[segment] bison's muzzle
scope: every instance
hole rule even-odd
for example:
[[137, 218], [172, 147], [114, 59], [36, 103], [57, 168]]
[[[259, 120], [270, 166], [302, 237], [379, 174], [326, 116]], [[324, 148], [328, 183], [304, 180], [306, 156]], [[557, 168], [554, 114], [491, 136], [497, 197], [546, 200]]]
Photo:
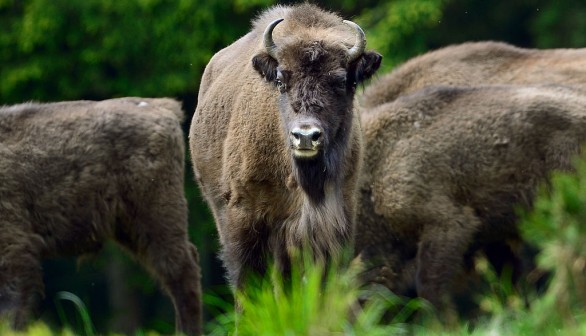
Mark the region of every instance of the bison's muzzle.
[[303, 124], [293, 128], [290, 133], [290, 141], [293, 152], [293, 156], [297, 159], [307, 159], [316, 157], [323, 143], [323, 130], [318, 126], [307, 124]]

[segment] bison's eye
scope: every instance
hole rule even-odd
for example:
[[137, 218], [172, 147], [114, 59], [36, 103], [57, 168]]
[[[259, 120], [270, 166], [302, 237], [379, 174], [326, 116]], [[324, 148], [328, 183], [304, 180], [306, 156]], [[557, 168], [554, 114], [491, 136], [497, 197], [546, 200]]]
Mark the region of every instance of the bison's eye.
[[286, 91], [286, 84], [281, 81], [282, 80], [276, 79], [276, 85], [279, 90], [281, 93], [285, 93]]
[[280, 71], [278, 71], [277, 74], [277, 76], [275, 80], [275, 83], [277, 87], [281, 93], [285, 93], [287, 89], [287, 84], [286, 86], [285, 78], [284, 74]]

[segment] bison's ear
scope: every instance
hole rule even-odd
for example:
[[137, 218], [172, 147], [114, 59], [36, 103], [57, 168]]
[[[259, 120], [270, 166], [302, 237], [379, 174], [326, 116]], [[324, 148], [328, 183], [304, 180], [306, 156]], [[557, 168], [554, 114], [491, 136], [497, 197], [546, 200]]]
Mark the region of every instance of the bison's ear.
[[372, 77], [379, 68], [381, 64], [382, 59], [382, 55], [372, 51], [363, 53], [354, 63], [353, 66], [354, 67], [353, 72], [355, 77], [354, 82], [358, 84]]
[[266, 53], [260, 53], [253, 57], [252, 62], [253, 68], [268, 82], [274, 82], [277, 76], [277, 70], [278, 62], [273, 58]]

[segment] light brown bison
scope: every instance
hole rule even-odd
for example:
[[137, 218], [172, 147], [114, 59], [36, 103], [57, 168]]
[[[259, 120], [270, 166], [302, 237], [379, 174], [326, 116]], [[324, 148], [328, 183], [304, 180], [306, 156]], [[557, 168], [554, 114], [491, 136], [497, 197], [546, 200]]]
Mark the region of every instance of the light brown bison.
[[73, 256], [97, 252], [107, 239], [113, 239], [127, 250], [155, 275], [171, 298], [176, 310], [177, 331], [192, 335], [201, 333], [201, 303], [200, 272], [196, 248], [187, 238], [187, 206], [184, 194], [184, 140], [180, 124], [183, 114], [177, 101], [165, 99], [121, 98], [98, 102], [82, 101], [41, 104], [30, 103], [0, 108], [0, 313], [10, 318], [14, 327], [22, 328], [26, 325], [36, 294], [43, 294], [41, 258], [55, 256]]
[[362, 260], [372, 268], [364, 274], [367, 280], [381, 283], [399, 294], [407, 295], [411, 285], [415, 285], [417, 294], [431, 302], [445, 313], [450, 311], [454, 280], [461, 274], [471, 254], [480, 249], [501, 253], [509, 240], [518, 241], [515, 206], [530, 207], [538, 184], [546, 181], [552, 169], [571, 170], [572, 159], [586, 140], [586, 96], [571, 87], [551, 86], [512, 86], [481, 86], [472, 88], [434, 87], [420, 90], [364, 112], [362, 118], [366, 147], [359, 219], [357, 225], [356, 250]]
[[287, 274], [291, 251], [308, 248], [320, 261], [336, 256], [351, 240], [356, 209], [357, 180], [362, 158], [361, 124], [352, 104], [357, 85], [374, 74], [381, 62], [381, 56], [374, 52], [364, 52], [366, 41], [363, 32], [357, 25], [307, 3], [295, 6], [276, 6], [262, 13], [254, 22], [252, 31], [213, 56], [206, 68], [201, 83], [197, 106], [190, 129], [190, 147], [197, 181], [214, 215], [222, 248], [221, 255], [231, 283], [236, 287], [240, 287], [247, 272], [266, 273], [267, 261], [272, 260]]
[[485, 84], [562, 84], [586, 87], [586, 49], [525, 49], [498, 42], [471, 42], [458, 45], [450, 46], [415, 57], [386, 75], [382, 76], [365, 91], [361, 101], [365, 108], [372, 108], [384, 103], [393, 101], [401, 95], [407, 94], [431, 85], [473, 86]]

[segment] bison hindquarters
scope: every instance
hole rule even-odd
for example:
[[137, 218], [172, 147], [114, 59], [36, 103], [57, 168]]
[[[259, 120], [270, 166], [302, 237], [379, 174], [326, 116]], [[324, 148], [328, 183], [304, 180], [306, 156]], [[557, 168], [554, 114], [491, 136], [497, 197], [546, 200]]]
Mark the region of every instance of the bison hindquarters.
[[59, 256], [77, 256], [96, 253], [107, 240], [114, 240], [155, 276], [171, 299], [175, 309], [177, 331], [189, 335], [199, 335], [202, 331], [200, 273], [196, 248], [188, 239], [188, 209], [184, 191], [184, 139], [180, 123], [183, 116], [179, 102], [168, 99], [119, 98], [98, 102], [82, 101], [41, 104], [24, 104], [0, 108], [0, 316], [9, 318], [15, 329], [25, 329], [36, 296], [43, 295], [41, 259]]

